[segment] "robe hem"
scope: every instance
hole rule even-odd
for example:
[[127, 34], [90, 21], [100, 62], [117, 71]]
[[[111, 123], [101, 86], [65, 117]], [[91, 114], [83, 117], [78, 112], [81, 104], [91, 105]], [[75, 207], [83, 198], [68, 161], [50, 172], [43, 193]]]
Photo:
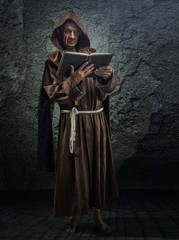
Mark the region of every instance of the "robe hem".
[[85, 210], [80, 212], [81, 213], [72, 213], [62, 214], [58, 214], [58, 213], [54, 211], [53, 215], [55, 219], [56, 218], [64, 217], [77, 216], [82, 216], [88, 214], [91, 209], [94, 208], [101, 209], [105, 204], [105, 203], [107, 200], [116, 199], [119, 197], [119, 193], [117, 191], [116, 195], [111, 196], [105, 199], [105, 201], [101, 204], [100, 208], [99, 206], [95, 206], [89, 207], [89, 208]]

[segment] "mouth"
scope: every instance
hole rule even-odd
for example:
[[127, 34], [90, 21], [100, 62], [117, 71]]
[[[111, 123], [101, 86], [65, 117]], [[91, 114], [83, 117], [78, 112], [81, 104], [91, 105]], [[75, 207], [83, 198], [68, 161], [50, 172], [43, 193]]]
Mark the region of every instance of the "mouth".
[[74, 41], [68, 41], [69, 44], [74, 44], [76, 42]]

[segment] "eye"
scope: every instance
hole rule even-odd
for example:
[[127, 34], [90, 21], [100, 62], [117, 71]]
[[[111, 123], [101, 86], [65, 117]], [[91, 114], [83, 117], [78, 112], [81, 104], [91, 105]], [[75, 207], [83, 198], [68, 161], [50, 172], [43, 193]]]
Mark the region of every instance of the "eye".
[[74, 32], [75, 35], [79, 35], [79, 31], [78, 30]]
[[65, 34], [70, 34], [71, 32], [71, 30], [67, 29], [63, 32], [65, 32]]

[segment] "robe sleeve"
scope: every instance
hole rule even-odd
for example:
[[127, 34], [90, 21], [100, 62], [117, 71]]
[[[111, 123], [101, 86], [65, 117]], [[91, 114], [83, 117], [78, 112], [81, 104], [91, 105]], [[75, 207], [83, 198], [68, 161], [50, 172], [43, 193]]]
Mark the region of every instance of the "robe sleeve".
[[97, 77], [96, 82], [96, 86], [99, 91], [100, 94], [103, 101], [108, 97], [110, 93], [112, 93], [115, 88], [117, 84], [117, 80], [115, 75], [112, 73], [111, 77], [106, 81], [102, 78], [101, 77]]
[[51, 100], [60, 104], [64, 104], [71, 100], [75, 101], [79, 101], [86, 93], [82, 88], [83, 82], [82, 80], [79, 84], [76, 84], [72, 77], [57, 77], [56, 73], [57, 69], [57, 68], [54, 64], [49, 61], [47, 61], [45, 65], [44, 74], [44, 87], [46, 92]]

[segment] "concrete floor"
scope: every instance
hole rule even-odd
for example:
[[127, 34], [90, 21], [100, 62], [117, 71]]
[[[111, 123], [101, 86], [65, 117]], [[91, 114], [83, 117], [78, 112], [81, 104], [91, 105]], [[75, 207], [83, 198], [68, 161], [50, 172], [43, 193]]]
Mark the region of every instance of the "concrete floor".
[[67, 233], [63, 231], [64, 224], [68, 222], [68, 218], [53, 218], [53, 191], [45, 191], [7, 192], [1, 191], [0, 220], [0, 240], [57, 240], [61, 239], [76, 240], [78, 239], [83, 240], [107, 239], [126, 240], [148, 240], [175, 239], [179, 240], [179, 191], [153, 190], [127, 190], [125, 191], [120, 191], [120, 198], [112, 201], [108, 201], [102, 210], [103, 219], [112, 226], [113, 232], [110, 236], [105, 236], [93, 229], [93, 216], [91, 211], [86, 215], [81, 217], [78, 231], [74, 234]]

